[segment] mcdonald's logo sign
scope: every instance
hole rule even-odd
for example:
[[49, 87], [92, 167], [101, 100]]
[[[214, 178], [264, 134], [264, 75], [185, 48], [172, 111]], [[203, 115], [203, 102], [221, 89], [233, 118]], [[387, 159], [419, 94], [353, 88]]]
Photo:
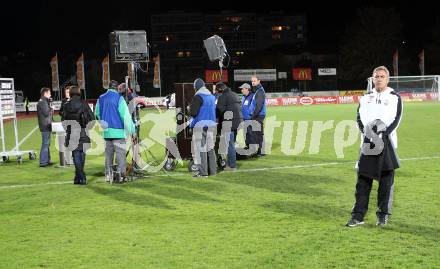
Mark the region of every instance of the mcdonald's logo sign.
[[228, 71], [226, 70], [222, 70], [222, 79], [221, 77], [220, 70], [205, 70], [205, 81], [208, 83], [224, 82], [228, 82]]
[[311, 68], [293, 68], [292, 71], [292, 76], [294, 80], [312, 80], [312, 72]]

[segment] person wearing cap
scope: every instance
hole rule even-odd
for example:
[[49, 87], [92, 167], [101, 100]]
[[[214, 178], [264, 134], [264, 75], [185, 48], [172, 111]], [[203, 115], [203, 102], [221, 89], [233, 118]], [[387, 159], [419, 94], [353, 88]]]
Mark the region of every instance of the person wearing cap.
[[216, 174], [217, 170], [216, 155], [214, 150], [216, 121], [216, 107], [214, 95], [206, 88], [203, 79], [198, 78], [194, 81], [193, 86], [196, 91], [195, 95], [192, 100], [189, 109], [189, 114], [192, 118], [189, 127], [193, 129], [192, 144], [192, 151], [194, 159], [194, 163], [198, 166], [198, 170], [194, 176], [195, 177], [205, 177]]
[[252, 102], [252, 110], [251, 119], [258, 122], [261, 127], [260, 131], [253, 131], [253, 135], [257, 144], [258, 144], [258, 148], [256, 156], [260, 157], [264, 155], [264, 151], [263, 147], [264, 141], [264, 121], [266, 114], [266, 102], [265, 91], [262, 85], [260, 80], [257, 75], [253, 75], [251, 78], [253, 88], [252, 93], [253, 93]]
[[127, 105], [124, 98], [117, 92], [118, 82], [113, 80], [111, 80], [109, 84], [109, 88], [106, 93], [102, 94], [97, 101], [95, 113], [96, 119], [99, 120], [103, 130], [103, 137], [105, 141], [105, 170], [107, 178], [107, 181], [110, 181], [110, 176], [112, 172], [113, 163], [115, 152], [119, 172], [123, 181], [125, 180], [127, 163], [126, 156], [126, 144], [127, 134], [131, 135], [135, 133], [135, 127]]
[[227, 153], [227, 162], [226, 166], [224, 170], [236, 170], [236, 154], [235, 143], [239, 126], [243, 119], [241, 108], [241, 104], [239, 96], [223, 83], [221, 82], [216, 84], [216, 88], [221, 94], [218, 99], [217, 104], [217, 109], [219, 121], [219, 124], [221, 124], [221, 134], [224, 139], [224, 143], [220, 143], [221, 146], [224, 145], [225, 148], [227, 144], [227, 151], [220, 147], [219, 152], [223, 153]]
[[[248, 83], [244, 83], [238, 88], [240, 88], [243, 95], [242, 98], [241, 105], [241, 109], [244, 121], [251, 121], [251, 117], [253, 109], [252, 108], [252, 102], [253, 94], [251, 91], [251, 87]], [[253, 137], [252, 126], [247, 124], [246, 123], [244, 130], [245, 145], [246, 145], [245, 149], [249, 149], [249, 145], [251, 144], [255, 144]]]

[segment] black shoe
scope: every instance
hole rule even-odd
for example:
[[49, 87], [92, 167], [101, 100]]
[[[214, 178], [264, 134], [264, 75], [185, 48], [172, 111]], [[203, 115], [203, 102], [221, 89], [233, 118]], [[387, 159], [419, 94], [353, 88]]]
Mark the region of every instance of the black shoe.
[[38, 166], [43, 167], [51, 166], [55, 163], [52, 162], [50, 162], [46, 164], [41, 164]]
[[354, 218], [351, 218], [346, 224], [345, 226], [350, 227], [355, 227], [361, 225], [365, 224], [364, 223], [364, 221], [360, 221]]
[[379, 216], [377, 220], [376, 225], [381, 226], [383, 226], [387, 224], [388, 220], [388, 215], [383, 215], [385, 216]]

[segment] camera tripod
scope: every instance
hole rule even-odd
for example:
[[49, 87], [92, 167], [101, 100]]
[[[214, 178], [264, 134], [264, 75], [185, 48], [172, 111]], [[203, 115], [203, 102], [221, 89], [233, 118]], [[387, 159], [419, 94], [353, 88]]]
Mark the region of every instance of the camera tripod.
[[[131, 160], [128, 164], [126, 173], [128, 181], [132, 181], [139, 178], [144, 178], [148, 176], [148, 172], [146, 170], [150, 167], [156, 167], [162, 164], [155, 156], [151, 151], [148, 146], [141, 142], [140, 135], [140, 126], [139, 107], [135, 102], [136, 106], [133, 111], [132, 115], [135, 120], [135, 134], [131, 135], [131, 140], [132, 144], [126, 154], [127, 157], [131, 150]], [[168, 174], [161, 165], [160, 170]]]

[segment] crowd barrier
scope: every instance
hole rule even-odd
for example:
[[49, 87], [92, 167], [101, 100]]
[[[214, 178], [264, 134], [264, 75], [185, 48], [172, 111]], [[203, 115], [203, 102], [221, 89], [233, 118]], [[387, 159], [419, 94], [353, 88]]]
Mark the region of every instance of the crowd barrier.
[[[267, 98], [266, 101], [267, 106], [288, 106], [301, 105], [305, 106], [310, 105], [335, 104], [354, 104], [359, 102], [361, 96], [357, 95], [353, 95], [351, 96], [304, 96], [272, 98]], [[403, 102], [415, 102], [434, 101], [438, 101], [438, 94], [434, 93], [400, 93]]]
[[[360, 95], [346, 95], [344, 96], [294, 96], [288, 97], [266, 98], [266, 102], [267, 106], [284, 106], [305, 105], [303, 106], [311, 105], [334, 104], [352, 104], [359, 103]], [[436, 101], [438, 100], [438, 94], [434, 93], [399, 93], [399, 94], [404, 102], [413, 102]], [[163, 106], [163, 97], [156, 97], [154, 98], [150, 98], [144, 99], [143, 106], [148, 107]], [[16, 103], [16, 112], [24, 112], [25, 108], [24, 103]], [[37, 102], [29, 102], [29, 111], [36, 111]], [[93, 111], [96, 103], [96, 98], [87, 100]], [[54, 110], [59, 110], [62, 101], [53, 101]]]

